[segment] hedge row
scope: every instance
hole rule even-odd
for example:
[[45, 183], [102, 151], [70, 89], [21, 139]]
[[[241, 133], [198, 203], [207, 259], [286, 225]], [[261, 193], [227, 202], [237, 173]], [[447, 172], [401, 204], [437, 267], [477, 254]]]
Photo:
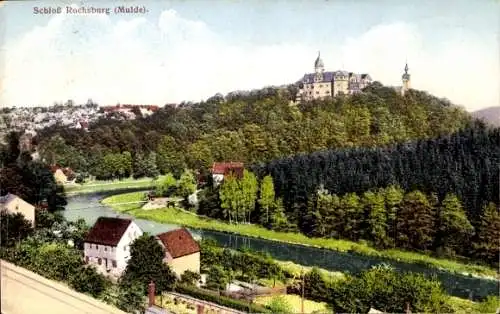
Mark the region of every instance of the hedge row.
[[176, 292], [187, 295], [191, 296], [191, 297], [209, 302], [211, 302], [237, 310], [244, 312], [259, 313], [270, 313], [269, 309], [263, 307], [256, 304], [250, 304], [242, 301], [219, 295], [218, 293], [203, 289], [195, 287], [177, 284], [175, 290]]

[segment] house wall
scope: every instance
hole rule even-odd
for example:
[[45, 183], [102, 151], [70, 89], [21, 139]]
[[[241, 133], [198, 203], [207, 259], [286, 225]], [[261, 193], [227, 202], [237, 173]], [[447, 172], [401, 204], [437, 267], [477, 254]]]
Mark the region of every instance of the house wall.
[[304, 84], [304, 88], [302, 90], [304, 97], [305, 100], [319, 99], [320, 98], [322, 99], [326, 97], [332, 97], [333, 90], [332, 89], [332, 83], [330, 82], [317, 82], [313, 83], [308, 83]]
[[[122, 273], [120, 269], [113, 267], [113, 261], [116, 261], [118, 267], [117, 254], [117, 247], [91, 243], [84, 243], [84, 255], [87, 260], [88, 257], [88, 263], [94, 266], [100, 272], [106, 274], [110, 273], [113, 274], [117, 274]], [[99, 257], [101, 260], [101, 265], [99, 265]]]
[[54, 174], [55, 181], [58, 183], [65, 183], [67, 181], [67, 177], [66, 176], [61, 169], [57, 169], [55, 173]]
[[117, 249], [117, 256], [118, 268], [124, 271], [126, 267], [130, 258], [130, 244], [136, 239], [140, 237], [143, 233], [141, 229], [133, 222], [129, 226], [124, 235], [118, 244]]
[[176, 274], [176, 275], [180, 277], [184, 272], [188, 270], [193, 272], [200, 273], [200, 252], [199, 252], [192, 254], [170, 260], [169, 264], [172, 269]]
[[20, 213], [24, 215], [25, 219], [31, 222], [33, 227], [35, 226], [35, 207], [22, 199], [18, 197], [16, 197], [5, 205], [0, 207], [6, 208], [5, 209], [10, 213]]
[[[117, 276], [121, 276], [127, 265], [130, 258], [130, 244], [144, 233], [142, 231], [133, 221], [129, 226], [116, 247], [112, 246], [107, 246], [99, 244], [87, 243], [84, 244], [84, 256], [89, 258], [88, 263], [94, 265], [101, 273], [110, 274]], [[112, 261], [116, 261], [116, 268], [112, 266]], [[101, 258], [101, 265], [98, 264], [98, 259]], [[106, 260], [107, 258], [107, 267], [106, 264]]]

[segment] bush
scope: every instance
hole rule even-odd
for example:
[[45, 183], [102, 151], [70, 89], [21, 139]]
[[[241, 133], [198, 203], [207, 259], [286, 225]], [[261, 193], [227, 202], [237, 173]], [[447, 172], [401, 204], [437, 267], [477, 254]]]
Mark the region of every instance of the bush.
[[267, 313], [271, 312], [266, 308], [255, 304], [250, 304], [246, 302], [219, 295], [215, 292], [211, 291], [190, 286], [186, 286], [181, 284], [178, 284], [175, 289], [176, 292], [209, 302], [212, 302], [224, 306], [245, 312], [249, 311], [253, 313]]
[[488, 296], [485, 300], [481, 302], [476, 305], [476, 311], [479, 313], [497, 313], [497, 312], [500, 308], [500, 297], [496, 296]]
[[[272, 279], [281, 280], [287, 277], [290, 278], [294, 276], [278, 265], [270, 256], [256, 252], [251, 251], [247, 249], [243, 249], [239, 251], [228, 249], [222, 249], [212, 242], [203, 240], [200, 244], [201, 250], [201, 265], [203, 271], [208, 271], [215, 265], [219, 265], [226, 269], [237, 273], [241, 273], [243, 277], [248, 277], [249, 274], [253, 274], [258, 278]], [[248, 278], [244, 278], [244, 280], [248, 280]]]
[[27, 237], [33, 233], [33, 229], [30, 221], [26, 220], [24, 216], [20, 213], [13, 214], [8, 212], [4, 210], [0, 210], [0, 221], [3, 221], [0, 224], [0, 246], [6, 247], [7, 246], [14, 246], [18, 242]]
[[285, 314], [292, 313], [294, 312], [293, 308], [289, 302], [282, 296], [276, 296], [271, 299], [271, 300], [267, 305], [267, 306], [271, 311], [272, 313], [276, 313]]
[[198, 273], [194, 272], [187, 270], [189, 271], [185, 271], [181, 276], [180, 283], [188, 285], [196, 285], [196, 283], [198, 283], [201, 278], [201, 275]]
[[440, 282], [436, 280], [427, 278], [420, 274], [409, 273], [405, 274], [399, 273], [387, 267], [380, 267], [380, 266], [364, 272], [358, 277], [351, 278], [345, 281], [337, 282], [330, 287], [329, 299], [329, 303], [333, 304], [335, 312], [362, 312], [366, 313], [371, 306], [384, 312], [400, 313], [405, 312], [407, 302], [412, 312], [429, 312], [442, 313], [453, 312], [447, 303], [447, 296], [442, 290]]
[[70, 278], [69, 283], [72, 288], [79, 292], [91, 294], [94, 297], [99, 297], [103, 292], [106, 288], [108, 282], [104, 276], [100, 274], [92, 267], [81, 266]]
[[140, 282], [136, 281], [131, 281], [125, 282], [121, 281], [118, 288], [118, 294], [116, 299], [115, 304], [118, 308], [128, 313], [143, 313], [145, 309], [145, 299], [146, 289], [144, 285]]
[[44, 244], [37, 250], [36, 255], [31, 257], [31, 268], [45, 277], [61, 281], [67, 281], [72, 274], [76, 273], [83, 264], [83, 259], [78, 251], [61, 244], [51, 243]]

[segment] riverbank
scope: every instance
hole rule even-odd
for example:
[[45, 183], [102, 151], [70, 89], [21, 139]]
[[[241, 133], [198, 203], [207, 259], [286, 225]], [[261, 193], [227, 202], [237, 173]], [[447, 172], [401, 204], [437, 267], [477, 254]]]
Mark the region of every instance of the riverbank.
[[64, 186], [66, 194], [71, 195], [85, 194], [92, 193], [112, 191], [126, 189], [142, 188], [146, 189], [155, 187], [155, 182], [159, 179], [149, 178], [143, 178], [139, 179], [127, 178], [127, 179], [107, 181], [93, 181], [81, 184], [69, 184]]
[[238, 225], [231, 224], [214, 219], [200, 216], [182, 209], [170, 208], [147, 210], [140, 209], [140, 204], [113, 205], [113, 203], [121, 203], [141, 200], [145, 192], [130, 193], [115, 195], [101, 201], [117, 211], [124, 212], [138, 218], [164, 223], [175, 224], [196, 229], [202, 229], [242, 235], [250, 237], [332, 250], [342, 252], [355, 252], [359, 254], [412, 264], [418, 264], [439, 269], [445, 271], [491, 279], [495, 279], [498, 275], [495, 269], [486, 266], [462, 263], [458, 261], [437, 258], [419, 253], [409, 252], [393, 249], [379, 251], [367, 245], [346, 240], [317, 238], [310, 238], [298, 233], [278, 232], [266, 229], [257, 225], [244, 224]]

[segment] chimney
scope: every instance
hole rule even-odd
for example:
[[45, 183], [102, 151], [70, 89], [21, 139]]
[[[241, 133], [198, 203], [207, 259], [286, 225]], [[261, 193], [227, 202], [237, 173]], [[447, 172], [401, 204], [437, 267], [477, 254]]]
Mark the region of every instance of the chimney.
[[152, 280], [148, 286], [148, 303], [149, 307], [150, 307], [154, 306], [155, 302], [155, 285], [153, 281]]
[[197, 314], [204, 314], [204, 305], [202, 304], [198, 304], [197, 307]]

